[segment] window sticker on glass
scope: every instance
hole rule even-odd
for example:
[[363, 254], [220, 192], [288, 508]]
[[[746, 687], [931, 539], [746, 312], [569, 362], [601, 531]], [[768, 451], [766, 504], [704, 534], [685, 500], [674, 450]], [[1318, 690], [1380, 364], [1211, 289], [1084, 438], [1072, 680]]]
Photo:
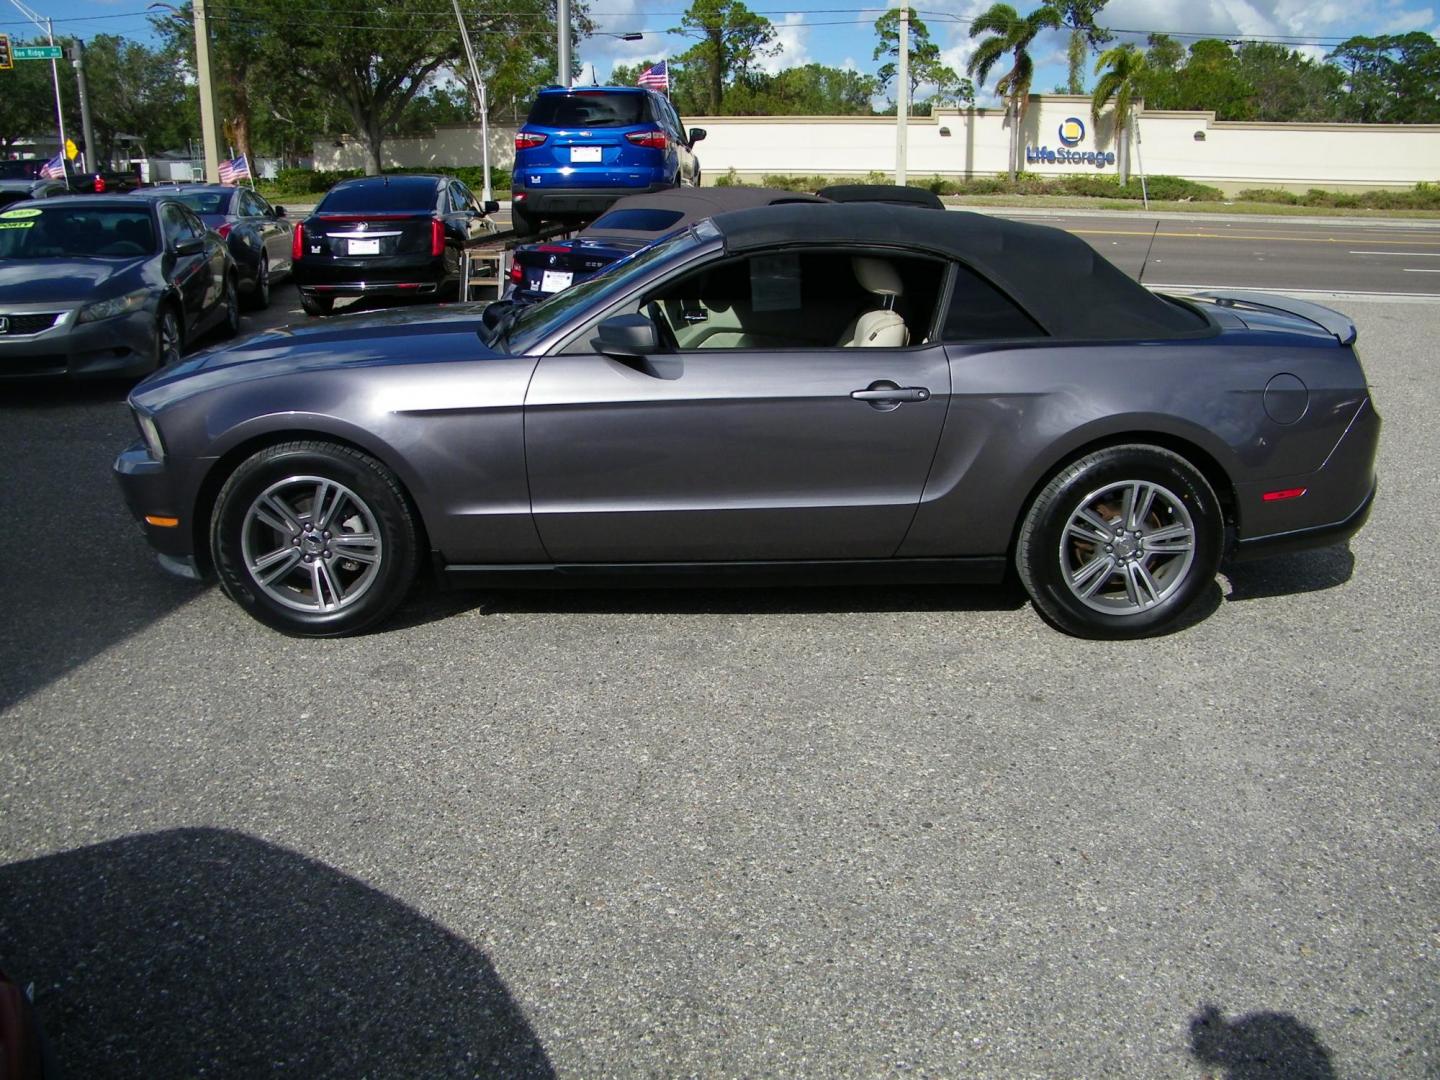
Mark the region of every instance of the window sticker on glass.
[[20, 219], [39, 217], [43, 211], [39, 208], [21, 208], [0, 212], [0, 219]]
[[754, 257], [750, 263], [751, 308], [755, 312], [797, 310], [801, 308], [801, 283], [799, 254], [794, 253]]

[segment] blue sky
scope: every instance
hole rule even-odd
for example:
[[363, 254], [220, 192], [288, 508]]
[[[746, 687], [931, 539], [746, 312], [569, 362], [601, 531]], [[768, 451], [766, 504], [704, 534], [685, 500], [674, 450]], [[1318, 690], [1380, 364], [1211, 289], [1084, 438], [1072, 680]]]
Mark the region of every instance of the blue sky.
[[[1139, 39], [1149, 30], [1196, 36], [1250, 36], [1285, 40], [1317, 57], [1348, 36], [1422, 29], [1440, 39], [1440, 13], [1429, 3], [1404, 0], [1110, 0], [1099, 21]], [[872, 73], [878, 65], [871, 58], [875, 42], [873, 23], [884, 8], [840, 8], [835, 0], [751, 0], [752, 9], [765, 14], [776, 25], [783, 50], [763, 65], [770, 70], [815, 61]], [[582, 42], [578, 56], [604, 82], [614, 64], [681, 54], [691, 42], [663, 31], [678, 24], [686, 4], [683, 0], [591, 0], [591, 11], [601, 31], [644, 33], [642, 41], [632, 42], [601, 36]], [[56, 19], [56, 30], [88, 36], [106, 32], [142, 38], [150, 37], [144, 0], [25, 0], [39, 14]], [[990, 0], [919, 0], [916, 7], [950, 64], [962, 73], [972, 49], [967, 20], [990, 5]], [[1064, 79], [1064, 40], [1059, 34], [1046, 34], [1037, 47], [1036, 91], [1048, 90]], [[29, 25], [9, 0], [0, 0], [0, 31], [17, 36], [28, 34]], [[993, 98], [990, 85], [979, 91], [981, 103]], [[434, 5], [436, 0], [406, 0]]]

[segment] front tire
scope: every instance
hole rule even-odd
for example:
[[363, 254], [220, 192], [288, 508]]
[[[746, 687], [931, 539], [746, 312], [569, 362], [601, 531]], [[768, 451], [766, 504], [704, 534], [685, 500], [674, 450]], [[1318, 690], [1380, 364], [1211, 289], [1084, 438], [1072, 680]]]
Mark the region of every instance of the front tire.
[[377, 460], [353, 448], [319, 441], [297, 441], [266, 448], [244, 461], [223, 485], [212, 513], [210, 536], [212, 558], [223, 590], [253, 617], [282, 632], [296, 636], [329, 637], [357, 633], [387, 618], [404, 599], [416, 579], [420, 543], [417, 519], [396, 477]]
[[1223, 549], [1223, 519], [1217, 498], [1203, 475], [1181, 456], [1155, 446], [1127, 445], [1095, 451], [1061, 470], [1037, 495], [1024, 520], [1016, 550], [1017, 571], [1038, 612], [1058, 629], [1086, 638], [1129, 639], [1165, 633], [1183, 621], [1214, 581]]
[[182, 322], [174, 304], [167, 303], [163, 307], [157, 321], [156, 334], [156, 370], [162, 369], [179, 362], [184, 353], [184, 331]]
[[225, 296], [224, 301], [226, 308], [220, 329], [221, 337], [228, 339], [237, 336], [240, 330], [240, 303], [238, 285], [235, 275], [227, 275], [224, 288]]

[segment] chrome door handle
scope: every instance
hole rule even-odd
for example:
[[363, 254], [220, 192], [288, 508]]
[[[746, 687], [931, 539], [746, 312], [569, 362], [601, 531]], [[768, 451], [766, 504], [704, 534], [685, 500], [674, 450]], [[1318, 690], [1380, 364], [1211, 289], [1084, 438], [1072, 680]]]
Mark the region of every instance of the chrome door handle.
[[849, 394], [853, 399], [867, 402], [877, 407], [892, 406], [907, 402], [923, 402], [930, 398], [930, 391], [924, 387], [900, 387], [895, 383], [887, 381], [878, 381], [867, 388], [853, 391]]

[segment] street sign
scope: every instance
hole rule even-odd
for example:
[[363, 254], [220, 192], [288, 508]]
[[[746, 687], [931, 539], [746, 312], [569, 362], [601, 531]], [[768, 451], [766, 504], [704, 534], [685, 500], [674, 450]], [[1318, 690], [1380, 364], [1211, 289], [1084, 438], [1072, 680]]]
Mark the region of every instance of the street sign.
[[60, 60], [64, 54], [61, 46], [50, 46], [17, 46], [13, 48], [13, 55], [15, 60]]
[[65, 151], [66, 157], [73, 161], [76, 159], [79, 153], [79, 149], [73, 140], [67, 139], [65, 143]]
[[13, 59], [9, 35], [0, 34], [0, 70], [9, 70], [13, 68]]

